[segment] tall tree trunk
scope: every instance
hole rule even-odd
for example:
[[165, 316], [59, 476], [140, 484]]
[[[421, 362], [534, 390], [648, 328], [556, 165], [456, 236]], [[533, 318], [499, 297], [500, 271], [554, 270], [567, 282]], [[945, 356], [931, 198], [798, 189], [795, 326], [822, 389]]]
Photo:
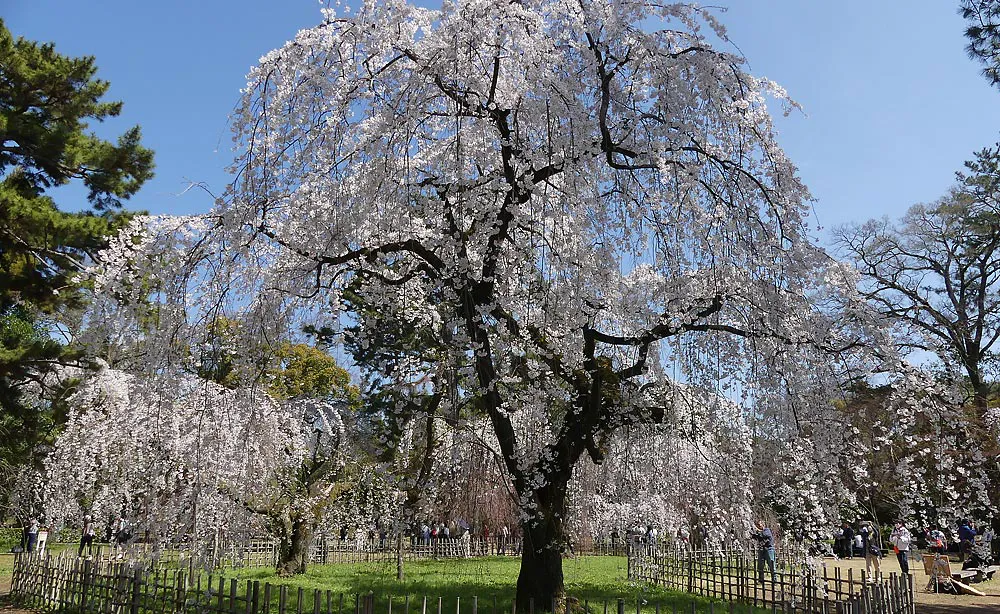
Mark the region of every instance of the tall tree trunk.
[[305, 573], [314, 536], [315, 524], [311, 518], [296, 517], [289, 523], [285, 525], [279, 540], [279, 547], [277, 567], [278, 576], [288, 576]]
[[521, 566], [517, 584], [516, 600], [518, 610], [528, 612], [533, 608], [537, 611], [551, 611], [553, 602], [559, 603], [564, 597], [564, 578], [562, 566], [562, 551], [564, 543], [564, 523], [568, 482], [571, 474], [571, 470], [556, 470], [549, 475], [546, 485], [534, 493], [535, 511], [522, 524], [523, 537]]

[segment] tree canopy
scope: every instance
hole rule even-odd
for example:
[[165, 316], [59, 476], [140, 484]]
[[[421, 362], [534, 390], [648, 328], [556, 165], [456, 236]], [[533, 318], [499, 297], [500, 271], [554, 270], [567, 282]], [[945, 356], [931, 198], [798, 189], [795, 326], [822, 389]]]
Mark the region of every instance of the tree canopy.
[[[97, 68], [92, 57], [72, 58], [58, 54], [52, 44], [41, 44], [13, 36], [0, 19], [0, 331], [0, 440], [0, 462], [8, 467], [26, 460], [36, 444], [48, 436], [52, 417], [45, 415], [45, 402], [27, 402], [25, 388], [43, 386], [44, 374], [52, 367], [75, 357], [64, 340], [56, 340], [66, 311], [79, 309], [86, 300], [74, 277], [106, 243], [108, 236], [119, 229], [125, 216], [120, 206], [152, 176], [153, 152], [142, 146], [139, 127], [130, 128], [114, 144], [89, 132], [89, 123], [119, 115], [123, 103], [102, 100], [110, 84], [95, 77]], [[63, 212], [46, 191], [77, 180], [87, 189], [86, 202], [68, 203], [81, 212]]]
[[972, 400], [984, 412], [992, 387], [997, 378], [997, 344], [1000, 338], [1000, 145], [979, 151], [973, 160], [966, 163], [966, 172], [958, 174], [959, 184], [944, 197], [929, 205], [914, 205], [898, 224], [883, 218], [837, 230], [837, 238], [847, 257], [854, 262], [862, 276], [862, 292], [898, 333], [897, 339], [906, 347], [934, 352], [943, 365], [967, 377]]
[[984, 65], [983, 74], [992, 85], [996, 86], [1000, 85], [1000, 3], [996, 0], [962, 0], [960, 7], [960, 13], [967, 23], [965, 34], [969, 41], [967, 48], [970, 57], [979, 61]]
[[[776, 447], [807, 434], [808, 408], [788, 406], [810, 390], [823, 400], [832, 366], [848, 359], [855, 340], [814, 307], [825, 290], [828, 260], [807, 236], [808, 193], [776, 141], [765, 100], [772, 95], [792, 107], [779, 86], [748, 74], [742, 56], [713, 48], [705, 30], [726, 39], [713, 14], [684, 5], [634, 1], [572, 5], [545, 1], [448, 3], [438, 12], [393, 0], [365, 2], [349, 15], [326, 11], [324, 22], [261, 58], [235, 116], [238, 177], [216, 209], [203, 218], [138, 220], [104, 255], [106, 271], [96, 281], [107, 300], [137, 292], [130, 280], [149, 275], [163, 280], [160, 348], [149, 360], [164, 360], [173, 338], [198, 338], [206, 313], [221, 311], [241, 321], [246, 352], [309, 320], [317, 329], [338, 330], [342, 313], [358, 324], [351, 336], [356, 348], [378, 344], [387, 331], [355, 317], [348, 291], [364, 305], [383, 305], [423, 334], [433, 334], [438, 361], [460, 371], [442, 391], [423, 361], [400, 358], [400, 380], [466, 401], [482, 415], [491, 433], [482, 440], [508, 475], [522, 512], [525, 541], [517, 601], [546, 604], [562, 590], [561, 554], [569, 479], [581, 458], [603, 462], [613, 434], [631, 426], [671, 421], [679, 402], [716, 416], [715, 395], [752, 390], [755, 413], [765, 417]], [[816, 462], [805, 445], [789, 449], [805, 467]], [[685, 395], [682, 380], [701, 392]], [[747, 527], [749, 517], [724, 519]]]

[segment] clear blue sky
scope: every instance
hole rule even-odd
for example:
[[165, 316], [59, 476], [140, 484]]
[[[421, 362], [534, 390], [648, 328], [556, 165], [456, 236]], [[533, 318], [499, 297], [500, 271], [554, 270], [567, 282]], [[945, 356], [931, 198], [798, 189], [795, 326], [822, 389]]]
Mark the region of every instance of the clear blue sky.
[[[912, 203], [930, 201], [942, 195], [971, 152], [1000, 140], [1000, 91], [988, 87], [976, 64], [964, 54], [963, 22], [956, 13], [958, 0], [715, 0], [730, 10], [721, 16], [732, 39], [749, 59], [752, 71], [781, 83], [806, 111], [778, 121], [781, 141], [817, 199], [817, 222], [825, 227], [881, 215], [898, 216]], [[64, 0], [0, 0], [1, 14], [14, 34], [55, 43], [62, 54], [96, 56], [100, 77], [111, 82], [110, 96], [125, 101], [123, 116], [100, 129], [114, 135], [136, 122], [142, 126], [146, 144], [156, 150], [156, 175], [129, 205], [159, 213], [193, 213], [208, 210], [212, 199], [198, 189], [182, 194], [189, 182], [202, 182], [220, 194], [228, 180], [224, 169], [231, 159], [227, 117], [237, 100], [248, 68], [262, 55], [320, 19], [317, 0], [216, 0], [157, 2], [110, 0], [71, 2]], [[80, 197], [71, 191], [60, 196], [64, 201]]]

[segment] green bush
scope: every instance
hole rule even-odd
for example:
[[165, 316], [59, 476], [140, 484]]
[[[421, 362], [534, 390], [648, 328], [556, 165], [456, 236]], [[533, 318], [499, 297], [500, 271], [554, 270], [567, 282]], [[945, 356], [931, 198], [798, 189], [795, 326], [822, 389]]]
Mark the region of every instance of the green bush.
[[0, 527], [0, 552], [9, 552], [14, 547], [20, 545], [23, 531], [21, 527]]

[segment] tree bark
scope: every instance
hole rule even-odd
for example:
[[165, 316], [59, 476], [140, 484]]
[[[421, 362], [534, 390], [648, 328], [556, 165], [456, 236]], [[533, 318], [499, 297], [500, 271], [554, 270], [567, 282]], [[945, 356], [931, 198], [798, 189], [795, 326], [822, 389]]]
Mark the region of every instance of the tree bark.
[[285, 577], [305, 573], [314, 536], [314, 523], [306, 519], [296, 517], [290, 524], [286, 526], [279, 538], [279, 547], [277, 567], [277, 575]]
[[521, 565], [517, 585], [516, 600], [518, 611], [530, 612], [533, 604], [534, 611], [551, 611], [553, 602], [558, 604], [564, 597], [564, 578], [562, 566], [562, 551], [564, 544], [564, 520], [566, 507], [567, 489], [571, 471], [559, 469], [550, 474], [545, 486], [534, 493], [535, 513], [522, 523], [523, 544]]

